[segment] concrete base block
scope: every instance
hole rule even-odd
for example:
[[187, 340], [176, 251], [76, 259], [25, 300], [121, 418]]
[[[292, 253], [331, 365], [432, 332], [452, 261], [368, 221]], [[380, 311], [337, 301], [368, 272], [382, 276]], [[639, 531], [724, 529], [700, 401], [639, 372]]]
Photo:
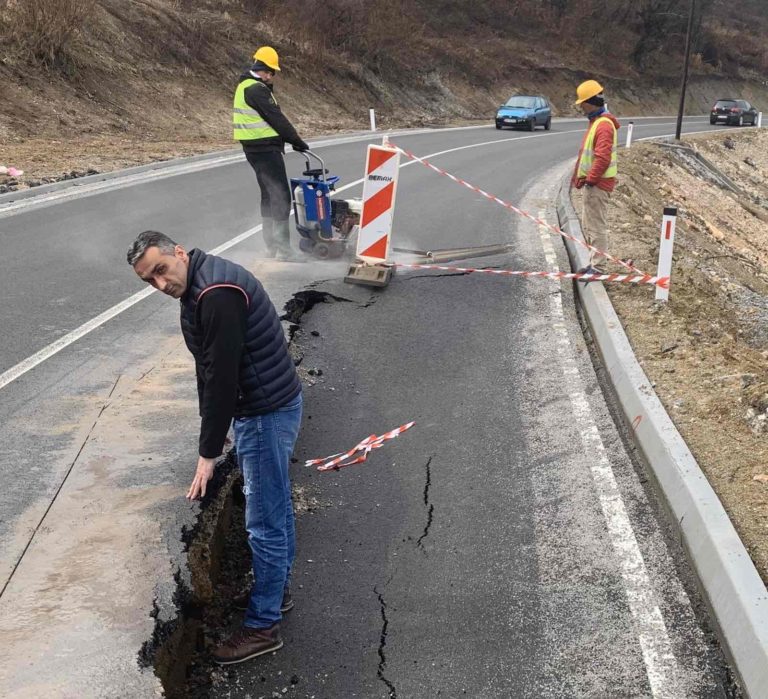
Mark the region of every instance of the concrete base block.
[[344, 278], [344, 282], [348, 283], [378, 287], [386, 287], [394, 274], [394, 267], [383, 264], [372, 265], [364, 263], [356, 263], [351, 265], [347, 274]]

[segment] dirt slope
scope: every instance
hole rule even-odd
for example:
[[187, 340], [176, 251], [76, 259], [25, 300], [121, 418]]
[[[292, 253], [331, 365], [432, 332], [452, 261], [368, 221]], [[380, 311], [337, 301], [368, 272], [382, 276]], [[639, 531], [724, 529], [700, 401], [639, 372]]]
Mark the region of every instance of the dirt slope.
[[[516, 0], [467, 3], [454, 0], [328, 0], [311, 14], [301, 0], [0, 0], [0, 163], [26, 170], [19, 186], [75, 171], [102, 170], [231, 146], [230, 115], [232, 88], [255, 46], [269, 42], [279, 48], [284, 69], [277, 87], [282, 106], [304, 135], [368, 128], [368, 108], [375, 107], [381, 127], [452, 123], [491, 118], [497, 106], [515, 92], [544, 93], [553, 101], [557, 115], [569, 114], [575, 85], [586, 77], [598, 77], [607, 87], [612, 110], [618, 114], [671, 114], [676, 110], [680, 67], [680, 12], [643, 15], [653, 0], [639, 0], [630, 7], [620, 0], [568, 0], [532, 4]], [[768, 10], [756, 0], [744, 0], [737, 14], [711, 0], [701, 0], [708, 16], [698, 24], [688, 111], [700, 114], [716, 97], [739, 94], [768, 109], [768, 83], [763, 76], [768, 60], [760, 40], [763, 25], [768, 27]], [[647, 25], [660, 17], [669, 23], [662, 32]], [[671, 8], [684, 0], [665, 0]], [[593, 33], [596, 21], [605, 31]], [[738, 51], [732, 38], [738, 30]]]

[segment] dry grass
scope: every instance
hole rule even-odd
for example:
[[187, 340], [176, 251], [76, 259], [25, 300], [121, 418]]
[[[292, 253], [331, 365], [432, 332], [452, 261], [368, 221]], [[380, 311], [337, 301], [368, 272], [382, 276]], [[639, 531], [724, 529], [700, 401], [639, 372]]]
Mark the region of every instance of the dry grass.
[[[562, 116], [572, 114], [573, 87], [586, 76], [604, 80], [614, 109], [626, 113], [672, 113], [677, 106], [670, 86], [678, 83], [679, 46], [668, 52], [640, 77], [628, 61], [637, 36], [636, 8], [622, 0], [548, 0], [542, 3], [508, 0], [468, 3], [462, 0], [325, 0], [321, 8], [307, 5], [304, 0], [0, 0], [0, 137], [6, 143], [40, 135], [133, 134], [145, 140], [165, 140], [180, 120], [186, 125], [184, 137], [218, 138], [225, 134], [232, 87], [257, 45], [275, 45], [285, 66], [278, 85], [282, 105], [291, 119], [318, 132], [331, 127], [359, 128], [367, 123], [367, 109], [375, 106], [382, 128], [441, 123], [458, 119], [490, 118], [499, 103], [516, 91], [547, 94]], [[694, 63], [700, 70], [692, 80], [690, 111], [703, 110], [727, 88], [717, 82], [719, 69], [702, 58]], [[752, 74], [749, 86], [735, 80], [727, 89], [761, 106], [768, 101], [768, 90]], [[753, 3], [754, 34], [760, 35], [760, 18], [768, 23], [768, 12], [755, 0], [743, 0]], [[663, 79], [673, 69], [674, 81]], [[736, 20], [721, 18], [728, 26]]]
[[43, 66], [68, 70], [72, 68], [72, 49], [76, 44], [82, 28], [88, 25], [93, 16], [96, 4], [95, 0], [7, 0], [3, 12], [3, 16], [9, 42], [26, 58]]

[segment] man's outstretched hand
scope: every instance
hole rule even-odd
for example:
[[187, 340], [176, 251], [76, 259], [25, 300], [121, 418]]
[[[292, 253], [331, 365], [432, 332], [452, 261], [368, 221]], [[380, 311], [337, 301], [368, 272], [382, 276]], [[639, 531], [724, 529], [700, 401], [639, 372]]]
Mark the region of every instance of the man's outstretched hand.
[[192, 500], [200, 499], [205, 496], [208, 483], [213, 475], [215, 463], [215, 459], [199, 456], [195, 477], [185, 498]]

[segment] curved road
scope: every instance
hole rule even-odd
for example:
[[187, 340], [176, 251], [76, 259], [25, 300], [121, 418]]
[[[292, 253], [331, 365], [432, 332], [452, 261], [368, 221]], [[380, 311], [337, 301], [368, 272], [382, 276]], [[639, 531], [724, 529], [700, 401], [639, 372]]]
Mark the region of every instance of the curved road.
[[[258, 263], [256, 272], [279, 305], [307, 285], [355, 302], [316, 306], [303, 322], [321, 335], [300, 334], [306, 365], [323, 368], [323, 380], [307, 389], [307, 417], [297, 455], [302, 459], [333, 453], [367, 435], [415, 419], [418, 426], [360, 467], [322, 476], [297, 466], [295, 480], [324, 506], [299, 520], [296, 609], [285, 623], [286, 649], [272, 658], [235, 670], [217, 684], [223, 697], [280, 693], [294, 675], [289, 697], [490, 697], [723, 697], [727, 671], [690, 582], [690, 573], [610, 416], [581, 333], [570, 287], [543, 281], [426, 273], [401, 274], [380, 294], [340, 284], [342, 265]], [[69, 474], [76, 473], [78, 453], [108, 397], [133, 390], [143, 374], [170, 352], [178, 352], [176, 307], [153, 293], [38, 364], [29, 358], [141, 290], [123, 255], [134, 234], [146, 228], [161, 229], [188, 247], [216, 248], [258, 225], [256, 187], [245, 161], [226, 159], [214, 167], [194, 164], [179, 174], [107, 188], [90, 195], [28, 200], [9, 207], [0, 198], [0, 236], [3, 242], [0, 432], [6, 448], [0, 509], [2, 607], [22, 576], [34, 533], [46, 529], [46, 510]], [[585, 125], [579, 121], [561, 120], [548, 133], [500, 132], [491, 127], [415, 132], [392, 140], [485, 189], [555, 223], [552, 204], [565, 159], [574, 157]], [[425, 249], [512, 243], [512, 252], [480, 263], [529, 270], [564, 268], [567, 262], [559, 240], [415, 163], [403, 168], [399, 188], [395, 245]], [[176, 430], [173, 408], [157, 412], [147, 430], [163, 425], [161, 449], [172, 463], [156, 482], [181, 489], [190, 477], [195, 435]], [[361, 175], [366, 140], [318, 148], [345, 185]], [[162, 513], [167, 539], [177, 539], [194, 514], [179, 503]], [[672, 118], [637, 120], [635, 139], [674, 133]], [[257, 235], [247, 237], [224, 253], [250, 266], [261, 251]], [[687, 119], [686, 131], [708, 130], [705, 119]], [[340, 195], [360, 196], [359, 184]], [[181, 372], [179, 392], [190, 398]], [[138, 475], [124, 486], [146, 485]], [[130, 449], [116, 438], [115, 449]]]

